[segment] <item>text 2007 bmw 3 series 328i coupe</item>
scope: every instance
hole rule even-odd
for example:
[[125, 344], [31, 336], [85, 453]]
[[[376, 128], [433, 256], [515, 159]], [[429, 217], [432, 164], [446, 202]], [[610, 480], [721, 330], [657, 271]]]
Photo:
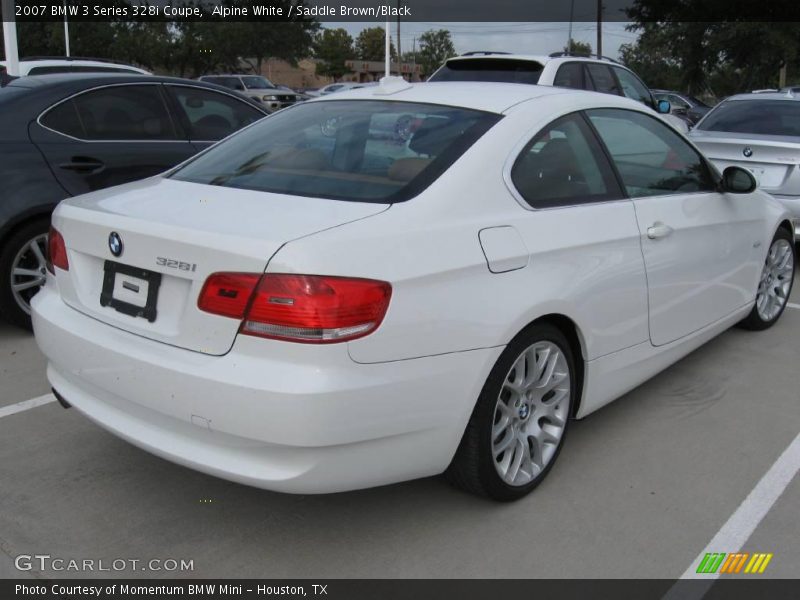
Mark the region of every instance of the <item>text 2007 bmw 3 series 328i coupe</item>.
[[460, 487], [504, 501], [521, 497], [541, 482], [557, 459], [570, 423], [615, 399], [734, 324], [757, 330], [774, 325], [787, 303], [796, 264], [791, 225], [786, 209], [756, 188], [752, 175], [736, 166], [718, 173], [691, 143], [633, 100], [580, 91], [490, 83], [435, 83], [414, 85], [388, 80], [379, 86], [331, 96], [286, 109], [236, 134], [165, 175], [67, 200], [55, 210], [49, 243], [51, 276], [32, 304], [36, 339], [49, 360], [48, 377], [57, 394], [104, 428], [168, 460], [235, 481], [278, 491], [308, 493], [343, 491], [443, 473]]

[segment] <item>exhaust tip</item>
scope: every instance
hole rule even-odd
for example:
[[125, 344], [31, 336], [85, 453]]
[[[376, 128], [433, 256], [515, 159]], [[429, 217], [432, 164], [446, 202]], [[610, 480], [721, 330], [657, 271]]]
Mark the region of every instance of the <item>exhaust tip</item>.
[[58, 391], [57, 391], [53, 388], [51, 388], [51, 390], [56, 399], [59, 403], [64, 409], [68, 409], [71, 408], [71, 404], [64, 399], [63, 396], [60, 395]]

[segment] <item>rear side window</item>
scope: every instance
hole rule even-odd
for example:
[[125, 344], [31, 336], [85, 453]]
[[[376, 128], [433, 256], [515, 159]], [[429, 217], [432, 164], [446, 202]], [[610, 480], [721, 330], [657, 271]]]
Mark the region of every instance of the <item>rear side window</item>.
[[710, 112], [697, 128], [701, 130], [795, 137], [800, 137], [800, 101], [788, 99], [786, 100], [734, 100], [724, 102]]
[[587, 71], [594, 85], [594, 89], [599, 92], [619, 95], [619, 88], [616, 80], [611, 70], [607, 65], [595, 63], [586, 63]]
[[246, 126], [262, 118], [264, 114], [243, 102], [221, 93], [198, 88], [178, 86], [168, 86], [184, 113], [188, 127], [190, 138], [195, 141], [217, 141]]
[[578, 89], [585, 89], [584, 85], [583, 68], [581, 63], [575, 62], [563, 64], [558, 70], [553, 83], [554, 86]]
[[634, 75], [625, 69], [613, 67], [622, 88], [622, 92], [627, 97], [639, 101], [648, 106], [652, 105], [651, 94], [647, 87]]
[[599, 144], [581, 115], [573, 114], [559, 119], [539, 132], [523, 150], [512, 168], [511, 179], [519, 194], [534, 208], [545, 208], [622, 198], [617, 182]]
[[158, 85], [141, 86], [137, 85], [127, 85], [103, 88], [81, 94], [62, 103], [44, 115], [41, 122], [45, 126], [58, 132], [82, 139], [96, 141], [128, 141], [173, 140], [178, 139], [175, 129]]
[[484, 59], [450, 60], [431, 76], [430, 81], [466, 81], [497, 82], [531, 84], [537, 84], [544, 67], [539, 63], [534, 61], [525, 61], [512, 59], [486, 58]]
[[179, 180], [228, 187], [293, 195], [368, 202], [387, 203], [404, 201], [418, 194], [435, 180], [484, 133], [502, 117], [496, 114], [443, 106], [391, 101], [358, 101], [344, 100], [302, 104], [279, 112], [219, 144], [174, 173], [172, 177]]
[[205, 77], [200, 80], [211, 83], [232, 89], [241, 91], [245, 89], [243, 84], [238, 78], [234, 77]]
[[707, 166], [699, 154], [677, 133], [659, 119], [638, 112], [618, 109], [597, 109], [586, 112], [609, 151], [629, 196], [635, 198], [640, 197], [713, 191], [716, 186]]

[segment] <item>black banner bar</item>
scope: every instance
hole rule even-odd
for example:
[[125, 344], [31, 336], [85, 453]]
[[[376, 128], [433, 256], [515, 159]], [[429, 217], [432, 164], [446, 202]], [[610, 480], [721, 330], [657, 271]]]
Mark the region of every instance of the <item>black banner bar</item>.
[[796, 600], [800, 591], [800, 580], [772, 580], [754, 576], [715, 580], [611, 580], [389, 580], [321, 580], [214, 580], [208, 579], [186, 580], [101, 580], [79, 579], [49, 580], [0, 580], [0, 597], [5, 600], [30, 598], [79, 600], [83, 599], [116, 600], [143, 598], [166, 599], [204, 599], [253, 600], [269, 598], [283, 598], [287, 600], [310, 598], [329, 600], [450, 600], [480, 600], [500, 598], [504, 600], [575, 600], [588, 598], [608, 600], [657, 600], [669, 594], [669, 598], [717, 600]]
[[[574, 0], [574, 7], [570, 1], [534, 0], [228, 0], [65, 0], [15, 0], [13, 17], [20, 22], [62, 21], [66, 17], [69, 21], [120, 22], [162, 21], [177, 22], [189, 21], [206, 22], [242, 21], [281, 22], [311, 19], [322, 22], [384, 22], [387, 18], [413, 22], [566, 22], [571, 19], [576, 22], [593, 22], [597, 20], [598, 0]], [[733, 21], [800, 21], [800, 3], [796, 0], [771, 0], [767, 3], [747, 0], [602, 0], [602, 21], [631, 21], [632, 10], [652, 21], [674, 21], [678, 20], [702, 22]]]

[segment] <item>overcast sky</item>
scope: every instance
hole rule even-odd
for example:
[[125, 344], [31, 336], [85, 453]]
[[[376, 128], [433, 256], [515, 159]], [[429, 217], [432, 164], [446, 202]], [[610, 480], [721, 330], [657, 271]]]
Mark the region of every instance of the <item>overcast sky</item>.
[[[567, 43], [569, 27], [569, 22], [498, 22], [482, 23], [460, 22], [405, 22], [401, 23], [401, 51], [406, 52], [412, 49], [414, 39], [429, 29], [448, 29], [451, 33], [458, 54], [472, 50], [489, 50], [535, 54], [546, 54], [563, 50]], [[626, 22], [605, 22], [603, 26], [603, 54], [617, 59], [619, 47], [623, 44], [635, 41], [637, 33], [625, 31]], [[588, 42], [596, 52], [596, 24], [592, 22], [574, 22], [573, 27], [573, 38], [578, 41]], [[355, 38], [363, 28], [377, 26], [373, 23], [353, 22], [326, 22], [322, 25], [327, 28], [343, 27]], [[396, 46], [396, 22], [392, 22], [392, 39]]]

